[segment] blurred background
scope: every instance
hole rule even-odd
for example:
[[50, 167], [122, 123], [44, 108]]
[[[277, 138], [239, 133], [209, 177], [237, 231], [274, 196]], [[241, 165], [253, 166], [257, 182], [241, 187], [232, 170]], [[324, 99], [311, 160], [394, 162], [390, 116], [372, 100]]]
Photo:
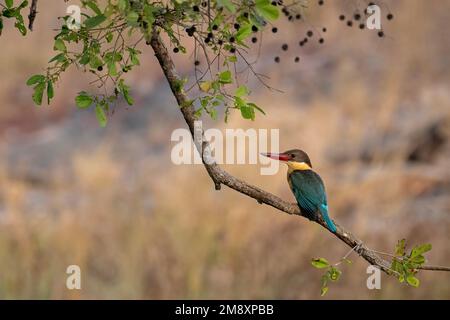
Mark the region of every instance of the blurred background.
[[[76, 298], [173, 299], [225, 299], [320, 299], [320, 271], [310, 265], [311, 258], [322, 257], [336, 263], [350, 249], [319, 226], [304, 219], [283, 214], [225, 187], [217, 192], [202, 165], [174, 166], [170, 159], [172, 130], [186, 127], [150, 47], [142, 47], [141, 67], [128, 76], [136, 102], [134, 106], [118, 108], [105, 129], [99, 128], [93, 111], [77, 111], [74, 101], [75, 94], [82, 90], [93, 92], [100, 90], [89, 84], [91, 77], [74, 69], [63, 75], [51, 106], [35, 107], [31, 99], [32, 90], [24, 84], [29, 76], [43, 71], [52, 53], [54, 30], [69, 3], [39, 1], [35, 30], [24, 38], [7, 23], [0, 41], [0, 298], [39, 299]], [[450, 44], [448, 33], [450, 1], [385, 1], [382, 10], [385, 37], [379, 38], [376, 32], [348, 26], [338, 18], [341, 13], [349, 17], [364, 1], [327, 1], [321, 8], [312, 0], [304, 23], [278, 23], [279, 31], [258, 36], [263, 45], [254, 69], [270, 77], [267, 83], [284, 93], [270, 91], [250, 76], [251, 98], [268, 113], [258, 116], [255, 122], [242, 120], [238, 113], [232, 114], [227, 125], [221, 119], [207, 124], [220, 128], [280, 128], [280, 149], [301, 148], [309, 153], [314, 166], [326, 182], [331, 216], [365, 242], [369, 248], [391, 253], [398, 239], [407, 238], [409, 245], [432, 243], [433, 249], [427, 256], [431, 265], [450, 265], [448, 238], [450, 222]], [[382, 274], [382, 290], [367, 290], [366, 261], [352, 254], [353, 265], [343, 266], [341, 281], [331, 285], [327, 297], [333, 299], [450, 299], [450, 273], [422, 271], [418, 274], [422, 284], [417, 290]], [[259, 165], [225, 166], [233, 174], [290, 201], [294, 201], [286, 181], [285, 167], [276, 176], [260, 176]], [[66, 267], [73, 264], [80, 265], [82, 273], [82, 290], [66, 290]], [[324, 44], [317, 44], [317, 38], [303, 48], [297, 45], [308, 29], [319, 30], [327, 27]], [[194, 58], [178, 54], [175, 58], [181, 75], [192, 76]], [[388, 22], [384, 17], [391, 11], [395, 18]], [[281, 49], [282, 43], [290, 44], [288, 52]], [[274, 63], [274, 56], [280, 56], [280, 63]]]

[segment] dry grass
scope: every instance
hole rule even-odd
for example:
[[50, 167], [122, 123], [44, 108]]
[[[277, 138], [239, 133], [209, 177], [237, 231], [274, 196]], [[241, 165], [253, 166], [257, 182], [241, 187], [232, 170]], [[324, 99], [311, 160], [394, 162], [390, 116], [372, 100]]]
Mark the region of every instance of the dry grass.
[[[86, 88], [75, 72], [64, 79], [53, 107], [33, 110], [24, 81], [29, 74], [38, 71], [50, 54], [41, 44], [33, 55], [26, 51], [30, 44], [12, 34], [3, 33], [1, 41], [17, 39], [17, 47], [5, 45], [0, 55], [2, 78], [0, 82], [0, 125], [2, 162], [0, 166], [0, 298], [219, 298], [319, 298], [320, 273], [309, 265], [310, 258], [320, 255], [337, 262], [349, 249], [327, 232], [303, 219], [287, 216], [227, 189], [216, 193], [202, 166], [175, 166], [170, 163], [169, 133], [183, 124], [176, 110], [167, 121], [167, 114], [157, 115], [140, 140], [121, 139], [120, 116], [113, 120], [105, 138], [95, 135], [95, 122], [81, 128], [93, 137], [73, 148], [67, 160], [50, 159], [39, 183], [24, 178], [34, 164], [29, 160], [51, 135], [65, 132], [63, 119], [71, 115], [73, 93]], [[261, 58], [260, 69], [272, 76], [272, 83], [285, 90], [286, 94], [273, 94], [261, 89], [255, 90], [255, 99], [269, 113], [252, 124], [233, 116], [230, 124], [215, 123], [221, 127], [243, 127], [280, 128], [281, 148], [301, 147], [309, 152], [315, 166], [326, 182], [332, 216], [364, 240], [371, 248], [390, 252], [399, 238], [406, 237], [412, 244], [430, 242], [434, 245], [428, 259], [435, 264], [450, 264], [450, 250], [448, 245], [450, 201], [450, 131], [448, 42], [445, 34], [449, 5], [406, 0], [396, 2], [393, 8], [397, 18], [387, 30], [389, 37], [380, 42], [376, 36], [348, 30], [336, 19], [340, 9], [321, 14], [328, 27], [327, 46], [308, 49], [302, 56], [303, 63], [295, 69], [287, 62], [276, 67], [269, 63], [278, 49], [280, 40], [268, 38], [265, 45], [273, 52]], [[450, 274], [421, 272], [421, 289], [409, 288], [383, 275], [381, 291], [366, 290], [366, 262], [352, 255], [353, 265], [344, 267], [343, 279], [329, 290], [328, 298], [427, 299], [450, 298]], [[228, 166], [231, 172], [287, 199], [293, 199], [285, 181], [284, 167], [276, 176], [259, 176], [259, 166]], [[416, 162], [407, 161], [411, 152], [427, 134], [429, 127], [437, 123], [445, 141]], [[146, 70], [158, 70], [150, 58], [132, 80], [140, 93], [159, 87]], [[70, 291], [65, 288], [66, 266], [78, 264], [82, 271], [82, 291]], [[135, 144], [136, 151], [150, 145], [158, 145], [158, 153], [118, 153], [116, 149]], [[31, 149], [20, 149], [18, 162], [8, 163], [7, 156], [25, 140]], [[48, 29], [51, 11], [37, 20], [35, 30]], [[31, 39], [33, 44], [49, 42], [52, 35], [35, 32]], [[43, 134], [39, 129], [55, 122], [63, 123], [58, 130]], [[171, 99], [164, 99], [164, 108], [175, 108]], [[151, 96], [148, 105], [161, 104]], [[33, 132], [24, 137], [16, 132]], [[83, 147], [90, 140], [95, 146]], [[294, 31], [289, 39], [296, 41]]]

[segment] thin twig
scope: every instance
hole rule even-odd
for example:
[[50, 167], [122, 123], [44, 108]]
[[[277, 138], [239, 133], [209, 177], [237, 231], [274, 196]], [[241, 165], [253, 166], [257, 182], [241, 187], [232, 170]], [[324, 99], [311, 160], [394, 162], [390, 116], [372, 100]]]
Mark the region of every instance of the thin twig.
[[29, 15], [28, 14], [29, 23], [28, 27], [31, 32], [33, 29], [34, 20], [35, 20], [37, 13], [37, 4], [38, 0], [32, 0], [32, 3], [31, 3]]

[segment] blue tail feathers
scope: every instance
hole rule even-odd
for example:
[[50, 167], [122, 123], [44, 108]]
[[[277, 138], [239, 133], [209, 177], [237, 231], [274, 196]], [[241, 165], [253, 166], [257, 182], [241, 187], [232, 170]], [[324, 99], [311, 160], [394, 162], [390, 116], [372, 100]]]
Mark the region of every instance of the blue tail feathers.
[[320, 210], [320, 211], [322, 214], [322, 216], [326, 223], [330, 231], [332, 231], [334, 234], [337, 230], [337, 229], [335, 225], [328, 215], [328, 206], [324, 204], [322, 204]]

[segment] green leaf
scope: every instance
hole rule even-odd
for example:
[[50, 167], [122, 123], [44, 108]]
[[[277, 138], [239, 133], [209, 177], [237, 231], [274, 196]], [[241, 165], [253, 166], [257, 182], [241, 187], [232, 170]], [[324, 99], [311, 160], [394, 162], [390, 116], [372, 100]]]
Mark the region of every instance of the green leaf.
[[331, 267], [329, 271], [329, 276], [330, 280], [334, 281], [338, 281], [340, 277], [342, 272], [336, 268], [335, 267]]
[[410, 257], [410, 261], [414, 264], [415, 264], [415, 267], [417, 267], [425, 263], [425, 261], [426, 261], [424, 256], [422, 255], [417, 255], [419, 256], [415, 256], [411, 258]]
[[247, 86], [243, 85], [240, 86], [240, 87], [236, 89], [235, 94], [235, 96], [239, 97], [246, 96], [249, 94], [249, 90]]
[[22, 35], [26, 35], [27, 31], [27, 30], [25, 26], [23, 18], [18, 11], [15, 12], [17, 12], [15, 26], [20, 32]]
[[199, 84], [199, 86], [200, 90], [207, 93], [211, 88], [211, 82], [209, 81], [201, 81]]
[[95, 110], [96, 116], [100, 126], [103, 127], [105, 127], [107, 123], [107, 118], [105, 112], [103, 108], [100, 104], [97, 104], [95, 108]]
[[55, 40], [54, 46], [53, 49], [59, 51], [66, 51], [67, 49], [65, 45], [64, 41], [58, 38], [59, 39]]
[[130, 106], [134, 104], [134, 100], [133, 99], [130, 95], [129, 92], [130, 88], [129, 86], [125, 84], [123, 79], [121, 79], [118, 85], [119, 92], [120, 92], [123, 94], [124, 98], [128, 104]]
[[432, 249], [432, 245], [430, 244], [425, 244], [417, 246], [412, 249], [410, 257], [413, 258], [417, 257], [431, 250]]
[[103, 61], [96, 55], [91, 55], [89, 59], [89, 64], [91, 68], [96, 69], [101, 66], [103, 65]]
[[227, 9], [229, 12], [234, 13], [236, 12], [236, 8], [233, 3], [229, 0], [217, 0], [217, 7], [219, 8], [223, 7]]
[[84, 25], [85, 25], [87, 29], [91, 29], [103, 23], [107, 19], [105, 15], [101, 14], [87, 19], [86, 21], [85, 19]]
[[242, 26], [236, 34], [236, 40], [240, 43], [252, 34], [252, 29], [250, 24], [246, 24]]
[[399, 240], [396, 246], [395, 253], [396, 256], [404, 256], [406, 253], [406, 239], [403, 239]]
[[81, 65], [85, 65], [89, 63], [90, 59], [89, 53], [86, 51], [81, 57], [79, 61], [79, 62]]
[[136, 26], [139, 18], [139, 14], [138, 13], [134, 11], [130, 11], [127, 15], [127, 20], [128, 24], [132, 26]]
[[234, 55], [230, 56], [227, 58], [228, 61], [233, 63], [237, 62], [237, 57]]
[[130, 106], [134, 104], [134, 100], [130, 95], [128, 90], [126, 91], [125, 92], [124, 90], [123, 95], [126, 101]]
[[400, 274], [404, 273], [403, 272], [403, 267], [401, 263], [395, 258], [392, 261], [391, 265], [391, 269], [399, 273]]
[[123, 12], [124, 11], [128, 8], [127, 7], [128, 1], [124, 0], [119, 0], [118, 3], [118, 7], [119, 11]]
[[255, 112], [253, 107], [247, 104], [240, 106], [240, 108], [241, 114], [244, 119], [248, 119], [253, 121], [255, 118]]
[[26, 8], [24, 7], [28, 6], [28, 0], [24, 0], [19, 6], [18, 8], [21, 9]]
[[227, 84], [232, 83], [232, 77], [230, 69], [220, 73], [219, 76], [219, 82], [222, 84]]
[[250, 103], [247, 104], [257, 110], [264, 115], [266, 115], [266, 114], [263, 109], [262, 109], [258, 106], [255, 104], [250, 102]]
[[37, 74], [32, 76], [27, 80], [26, 84], [29, 86], [39, 83], [40, 83], [44, 82], [46, 78], [45, 77], [44, 75]]
[[85, 92], [80, 92], [76, 98], [75, 99], [76, 104], [78, 108], [82, 109], [86, 109], [90, 107], [93, 102], [93, 98], [88, 94]]
[[116, 76], [117, 74], [117, 70], [115, 62], [111, 61], [110, 60], [107, 64], [108, 71], [111, 76]]
[[7, 8], [11, 8], [13, 5], [13, 0], [5, 0], [5, 5], [6, 3]]
[[141, 52], [140, 51], [130, 47], [127, 48], [127, 49], [130, 55], [130, 60], [133, 66], [134, 65], [140, 65], [140, 62], [138, 56]]
[[153, 24], [155, 20], [154, 13], [155, 9], [152, 5], [146, 4], [145, 5], [143, 11], [143, 20], [148, 24], [147, 28], [150, 28], [152, 24]]
[[56, 61], [59, 62], [65, 62], [66, 60], [65, 53], [61, 53], [55, 56], [51, 59], [50, 58], [49, 63]]
[[325, 296], [329, 289], [326, 285], [325, 287], [321, 287], [321, 296]]
[[406, 279], [407, 283], [414, 287], [419, 287], [420, 283], [419, 279], [412, 275], [409, 275]]
[[87, 6], [98, 15], [101, 15], [102, 13], [101, 11], [98, 7], [94, 1], [89, 1], [85, 3], [86, 5]]
[[47, 83], [47, 101], [49, 105], [51, 100], [54, 96], [54, 91], [53, 84], [51, 80], [50, 79]]
[[312, 259], [311, 263], [314, 267], [319, 269], [326, 268], [330, 266], [329, 262], [324, 258], [314, 258], [316, 259]]
[[105, 38], [109, 44], [110, 42], [111, 44], [112, 39], [113, 41], [113, 36], [112, 32], [110, 32], [106, 34]]
[[43, 93], [46, 86], [45, 82], [39, 82], [34, 88], [34, 92], [32, 96], [33, 101], [38, 105], [41, 105], [42, 103]]
[[277, 7], [272, 5], [270, 0], [256, 0], [255, 6], [258, 13], [259, 14], [264, 18], [268, 20], [273, 20], [271, 21], [278, 19], [279, 15], [279, 11]]

